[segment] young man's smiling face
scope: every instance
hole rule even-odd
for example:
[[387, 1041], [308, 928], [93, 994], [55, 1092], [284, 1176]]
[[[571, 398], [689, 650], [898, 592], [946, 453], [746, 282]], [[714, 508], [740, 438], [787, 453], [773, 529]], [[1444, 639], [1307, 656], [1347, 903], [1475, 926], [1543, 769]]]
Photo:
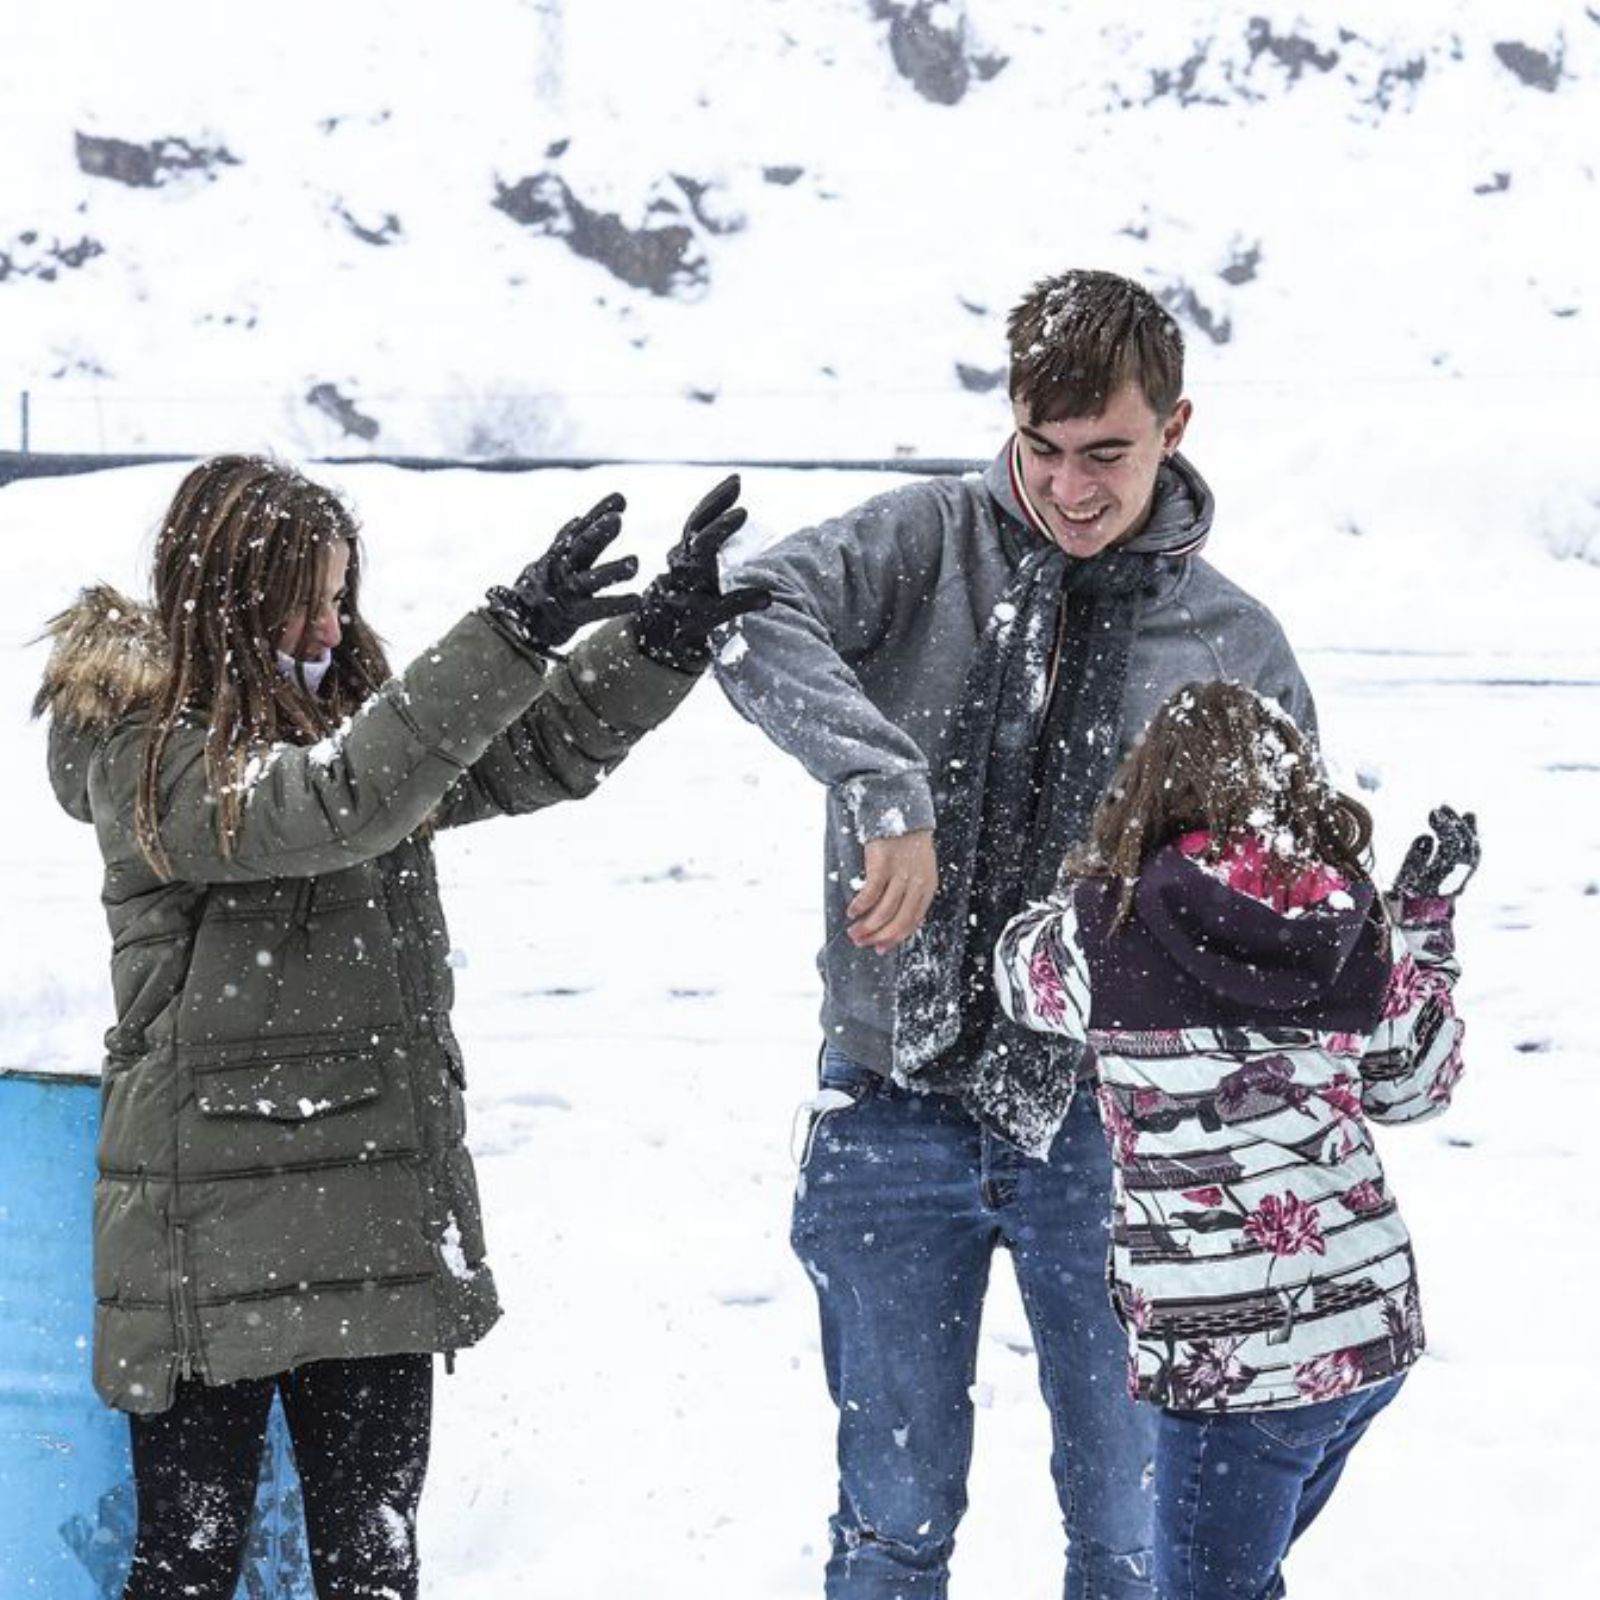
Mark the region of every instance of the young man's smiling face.
[[1019, 465], [1028, 497], [1053, 538], [1071, 556], [1087, 559], [1137, 534], [1148, 518], [1160, 463], [1179, 446], [1192, 411], [1189, 400], [1180, 399], [1167, 419], [1158, 418], [1138, 384], [1130, 380], [1114, 391], [1100, 415], [1034, 424], [1020, 401], [1012, 404], [1020, 444]]

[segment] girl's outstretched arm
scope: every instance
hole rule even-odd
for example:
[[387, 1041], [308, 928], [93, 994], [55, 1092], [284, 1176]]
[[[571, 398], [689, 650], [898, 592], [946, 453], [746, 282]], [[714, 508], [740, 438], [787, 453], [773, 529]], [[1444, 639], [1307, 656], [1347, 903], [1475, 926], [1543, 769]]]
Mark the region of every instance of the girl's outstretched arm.
[[589, 795], [648, 731], [658, 725], [682, 702], [700, 676], [658, 664], [640, 652], [630, 620], [607, 622], [580, 641], [564, 659], [552, 663], [530, 708], [501, 734], [450, 789], [434, 818], [439, 827], [458, 826], [496, 816], [520, 814]]
[[1375, 1122], [1400, 1123], [1424, 1120], [1445, 1110], [1462, 1071], [1461, 1045], [1464, 1025], [1453, 1009], [1453, 990], [1460, 974], [1453, 937], [1454, 898], [1435, 896], [1410, 899], [1391, 897], [1390, 906], [1394, 918], [1393, 965], [1379, 1025], [1370, 1036], [1361, 1065], [1363, 1110]]

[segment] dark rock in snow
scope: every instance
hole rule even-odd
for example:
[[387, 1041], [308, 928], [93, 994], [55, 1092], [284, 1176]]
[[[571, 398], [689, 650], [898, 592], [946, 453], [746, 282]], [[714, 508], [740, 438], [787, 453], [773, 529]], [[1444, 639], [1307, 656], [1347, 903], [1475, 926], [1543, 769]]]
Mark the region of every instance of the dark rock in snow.
[[950, 0], [871, 0], [873, 15], [889, 22], [889, 49], [896, 68], [924, 98], [936, 104], [955, 105], [963, 99], [973, 79], [989, 81], [1009, 63], [1005, 56], [974, 52], [964, 12]]
[[799, 165], [778, 164], [762, 167], [762, 175], [765, 182], [779, 186], [791, 186], [804, 174], [805, 168]]
[[1208, 59], [1210, 46], [1208, 41], [1197, 44], [1192, 54], [1175, 69], [1157, 69], [1150, 71], [1151, 89], [1145, 103], [1168, 97], [1175, 98], [1182, 107], [1197, 104], [1221, 104], [1226, 103], [1215, 95], [1201, 94], [1196, 88], [1200, 73]]
[[1253, 61], [1266, 54], [1284, 69], [1290, 83], [1296, 83], [1308, 68], [1325, 73], [1332, 70], [1340, 59], [1340, 52], [1334, 49], [1322, 50], [1311, 40], [1297, 33], [1275, 34], [1268, 19], [1260, 16], [1249, 19], [1246, 40]]
[[[710, 233], [721, 236], [739, 232], [745, 227], [745, 219], [740, 213], [722, 210], [716, 203], [717, 191], [716, 186], [689, 176], [673, 173], [671, 177], [686, 197], [696, 221]], [[651, 211], [669, 211], [673, 208], [670, 200], [659, 197], [651, 203]]]
[[1379, 75], [1370, 103], [1374, 104], [1381, 110], [1387, 111], [1393, 102], [1397, 89], [1402, 86], [1414, 89], [1425, 77], [1427, 70], [1427, 61], [1425, 57], [1414, 57], [1395, 67], [1386, 67]]
[[364, 226], [347, 208], [341, 205], [337, 209], [337, 214], [352, 234], [363, 242], [376, 246], [386, 246], [403, 235], [403, 230], [399, 218], [392, 212], [385, 213], [377, 227]]
[[184, 138], [167, 137], [146, 145], [79, 132], [75, 134], [77, 163], [88, 176], [102, 177], [134, 187], [159, 187], [176, 176], [197, 171], [211, 179], [217, 166], [241, 164], [225, 147], [194, 145]]
[[1220, 345], [1230, 342], [1232, 330], [1231, 319], [1210, 309], [1189, 285], [1179, 282], [1158, 290], [1158, 298], [1174, 316], [1190, 324], [1214, 343]]
[[[563, 240], [576, 255], [601, 265], [625, 283], [659, 296], [682, 295], [703, 288], [709, 279], [709, 266], [695, 229], [681, 221], [630, 229], [616, 214], [595, 211], [583, 203], [560, 176], [547, 172], [524, 178], [512, 186], [498, 185], [493, 205], [516, 222], [537, 233]], [[655, 212], [669, 203], [659, 195], [650, 207]]]
[[50, 252], [53, 258], [62, 265], [70, 269], [80, 268], [86, 261], [104, 253], [104, 248], [98, 241], [84, 236], [76, 244], [64, 246], [58, 243]]
[[1007, 368], [984, 369], [957, 362], [956, 373], [963, 388], [975, 393], [988, 393], [998, 388], [1005, 382], [1007, 375]]
[[86, 236], [73, 243], [65, 244], [58, 240], [42, 249], [37, 248], [39, 237], [36, 231], [29, 230], [19, 234], [11, 249], [0, 249], [0, 282], [29, 277], [48, 282], [54, 281], [61, 270], [76, 270], [92, 259], [105, 253], [103, 244]]
[[321, 383], [312, 387], [306, 396], [306, 403], [329, 417], [341, 427], [346, 436], [356, 437], [369, 442], [376, 438], [380, 430], [379, 423], [374, 419], [361, 413], [352, 400], [342, 395], [335, 384]]
[[1259, 241], [1245, 249], [1236, 249], [1228, 265], [1221, 270], [1219, 275], [1223, 281], [1236, 286], [1255, 280], [1262, 255], [1262, 248]]
[[1527, 86], [1552, 93], [1558, 88], [1562, 75], [1562, 57], [1559, 53], [1553, 56], [1518, 41], [1505, 41], [1494, 44], [1494, 53], [1502, 64]]
[[878, 3], [876, 13], [889, 19], [889, 48], [896, 68], [924, 98], [936, 104], [955, 105], [964, 97], [971, 81], [971, 69], [967, 60], [961, 30], [944, 28], [931, 21], [932, 6], [925, 0], [914, 0], [909, 4]]
[[1473, 194], [1484, 195], [1507, 191], [1511, 185], [1511, 174], [1506, 171], [1496, 171], [1490, 180], [1473, 186]]

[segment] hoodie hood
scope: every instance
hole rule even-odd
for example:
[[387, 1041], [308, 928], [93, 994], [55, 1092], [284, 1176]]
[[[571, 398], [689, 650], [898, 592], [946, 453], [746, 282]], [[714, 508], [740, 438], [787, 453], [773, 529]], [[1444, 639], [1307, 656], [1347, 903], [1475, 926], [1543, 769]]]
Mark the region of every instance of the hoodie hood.
[[96, 741], [124, 718], [153, 704], [166, 680], [168, 649], [151, 607], [132, 601], [108, 585], [96, 585], [82, 591], [76, 602], [50, 621], [45, 634], [54, 641], [32, 712], [50, 717], [50, 777], [62, 807], [79, 820], [90, 821], [87, 789], [88, 757]]
[[1112, 1030], [1179, 1030], [1189, 1028], [1303, 1029], [1366, 1034], [1376, 1025], [1388, 976], [1389, 931], [1373, 886], [1364, 880], [1339, 893], [1284, 912], [1224, 882], [1172, 844], [1145, 861], [1126, 923], [1116, 924], [1121, 880], [1099, 877], [1077, 880], [1075, 902], [1092, 976], [1092, 1028]]
[[[1158, 468], [1150, 516], [1140, 533], [1117, 548], [1140, 554], [1179, 556], [1197, 554], [1209, 536], [1214, 512], [1214, 496], [1205, 480], [1181, 452], [1176, 452]], [[1007, 517], [1038, 537], [1051, 537], [1020, 491], [1020, 482], [1012, 468], [1018, 438], [1013, 434], [984, 471], [984, 484], [994, 500]]]
[[1377, 896], [1370, 882], [1356, 882], [1343, 892], [1285, 912], [1226, 883], [1178, 848], [1167, 847], [1151, 857], [1141, 874], [1133, 902], [1138, 919], [1169, 958], [1205, 989], [1231, 1003], [1270, 1015], [1350, 1002], [1375, 1009], [1387, 976], [1382, 944], [1370, 936]]

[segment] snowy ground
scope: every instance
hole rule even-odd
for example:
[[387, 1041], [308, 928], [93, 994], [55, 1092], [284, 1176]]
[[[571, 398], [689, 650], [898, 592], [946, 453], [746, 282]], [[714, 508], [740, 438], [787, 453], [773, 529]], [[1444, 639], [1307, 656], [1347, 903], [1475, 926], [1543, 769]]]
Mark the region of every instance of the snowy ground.
[[[831, 1494], [831, 1433], [808, 1284], [786, 1250], [791, 1126], [814, 1056], [821, 797], [706, 687], [586, 805], [441, 839], [447, 909], [462, 956], [457, 1017], [472, 1074], [471, 1123], [507, 1320], [443, 1387], [423, 1532], [430, 1592], [457, 1600], [814, 1597]], [[1470, 1070], [1451, 1118], [1382, 1142], [1419, 1251], [1434, 1349], [1290, 1568], [1298, 1600], [1405, 1594], [1480, 1600], [1594, 1593], [1600, 1564], [1585, 1526], [1599, 1407], [1575, 1330], [1594, 1312], [1593, 1083], [1600, 1045], [1585, 957], [1600, 934], [1600, 566], [1571, 556], [1592, 545], [1592, 515], [1563, 544], [1537, 514], [1550, 477], [1510, 483], [1471, 439], [1449, 442], [1464, 467], [1445, 496], [1425, 438], [1387, 474], [1354, 449], [1358, 427], [1302, 449], [1284, 412], [1265, 435], [1237, 415], [1193, 441], [1223, 507], [1210, 555], [1279, 610], [1318, 694], [1329, 753], [1379, 814], [1381, 861], [1390, 869], [1431, 802], [1476, 807], [1488, 858], [1462, 909]], [[43, 654], [24, 643], [82, 581], [137, 582], [136, 556], [178, 472], [149, 468], [0, 490], [0, 816], [0, 866], [11, 906], [0, 932], [0, 1065], [92, 1070], [109, 1009], [92, 839], [56, 811], [43, 776], [42, 734], [24, 720]], [[548, 530], [616, 481], [630, 493], [629, 547], [656, 553], [711, 474], [662, 468], [498, 478], [362, 467], [342, 473], [370, 532], [369, 609], [401, 659], [539, 549]], [[973, 1507], [956, 1559], [961, 1600], [1052, 1600], [1059, 1583], [1057, 1531], [1030, 1342], [1008, 1273], [999, 1274], [985, 1326]], [[757, 535], [778, 533], [881, 485], [860, 474], [747, 473]]]

